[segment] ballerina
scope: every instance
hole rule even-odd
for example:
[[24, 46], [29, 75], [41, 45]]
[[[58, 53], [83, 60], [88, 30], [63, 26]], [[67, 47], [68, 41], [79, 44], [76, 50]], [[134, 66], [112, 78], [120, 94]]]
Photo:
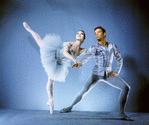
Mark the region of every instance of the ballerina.
[[76, 42], [61, 42], [60, 36], [52, 34], [50, 34], [46, 35], [42, 40], [40, 36], [40, 35], [31, 29], [26, 22], [23, 22], [23, 25], [26, 30], [31, 34], [39, 46], [40, 47], [40, 51], [41, 61], [46, 72], [48, 76], [48, 80], [46, 88], [48, 95], [49, 99], [47, 103], [50, 109], [50, 114], [53, 114], [54, 107], [53, 92], [53, 87], [54, 81], [64, 82], [66, 77], [68, 73], [68, 67], [70, 67], [70, 64], [71, 60], [73, 61], [78, 68], [83, 65], [82, 64], [82, 63], [77, 60], [76, 59], [77, 56], [84, 53], [85, 54], [87, 52], [85, 48], [82, 48], [80, 47], [83, 42], [84, 42], [85, 38], [85, 34], [83, 30], [77, 32], [76, 37]]

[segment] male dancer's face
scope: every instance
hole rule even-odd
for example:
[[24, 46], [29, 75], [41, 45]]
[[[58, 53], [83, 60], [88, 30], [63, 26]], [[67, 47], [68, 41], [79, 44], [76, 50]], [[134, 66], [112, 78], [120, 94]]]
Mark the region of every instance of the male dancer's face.
[[100, 41], [104, 39], [105, 39], [106, 33], [102, 33], [104, 32], [100, 29], [96, 29], [95, 32], [95, 36], [98, 41]]

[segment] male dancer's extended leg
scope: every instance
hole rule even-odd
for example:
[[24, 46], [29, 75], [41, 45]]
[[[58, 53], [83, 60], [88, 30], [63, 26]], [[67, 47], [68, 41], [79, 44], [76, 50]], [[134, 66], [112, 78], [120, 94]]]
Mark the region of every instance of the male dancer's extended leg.
[[82, 100], [83, 96], [85, 96], [85, 94], [87, 94], [91, 89], [91, 87], [92, 89], [97, 82], [98, 82], [99, 78], [97, 75], [91, 75], [90, 77], [84, 86], [84, 88], [82, 90], [77, 96], [73, 102], [72, 105], [66, 108], [63, 108], [60, 112], [60, 113], [64, 113], [71, 112], [71, 110], [73, 107], [75, 105]]
[[126, 102], [129, 90], [130, 90], [130, 87], [124, 80], [117, 76], [113, 77], [106, 77], [108, 78], [104, 81], [106, 82], [110, 85], [121, 90], [119, 98], [120, 105], [119, 116], [125, 118], [129, 118], [125, 113], [124, 109], [125, 107]]

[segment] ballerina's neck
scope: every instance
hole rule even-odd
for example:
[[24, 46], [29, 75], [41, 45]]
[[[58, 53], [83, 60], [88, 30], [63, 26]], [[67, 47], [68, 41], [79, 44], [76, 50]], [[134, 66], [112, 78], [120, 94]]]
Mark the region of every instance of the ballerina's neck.
[[75, 40], [77, 41], [73, 44], [76, 46], [81, 46], [82, 42], [78, 40]]

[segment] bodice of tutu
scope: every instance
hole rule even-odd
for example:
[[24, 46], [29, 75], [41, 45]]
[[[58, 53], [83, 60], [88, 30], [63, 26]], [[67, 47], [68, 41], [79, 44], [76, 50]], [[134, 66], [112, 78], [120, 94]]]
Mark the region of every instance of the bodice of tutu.
[[69, 59], [63, 55], [65, 45], [66, 47], [67, 45], [70, 49], [68, 53], [75, 58], [77, 57], [72, 51], [71, 47], [65, 42], [64, 44], [63, 42], [63, 45], [61, 47], [57, 48], [55, 55], [56, 53], [55, 58], [57, 59], [57, 63], [60, 64], [64, 61], [69, 60], [71, 59]]
[[56, 81], [63, 82], [64, 82], [66, 77], [68, 73], [68, 67], [72, 66], [71, 65], [71, 60], [66, 57], [63, 55], [64, 49], [65, 45], [66, 46], [70, 47], [69, 54], [76, 58], [76, 56], [72, 51], [70, 46], [65, 42], [63, 43], [59, 35], [51, 34], [49, 34], [44, 37], [43, 42], [40, 48], [41, 60], [41, 61], [46, 72], [51, 79]]

